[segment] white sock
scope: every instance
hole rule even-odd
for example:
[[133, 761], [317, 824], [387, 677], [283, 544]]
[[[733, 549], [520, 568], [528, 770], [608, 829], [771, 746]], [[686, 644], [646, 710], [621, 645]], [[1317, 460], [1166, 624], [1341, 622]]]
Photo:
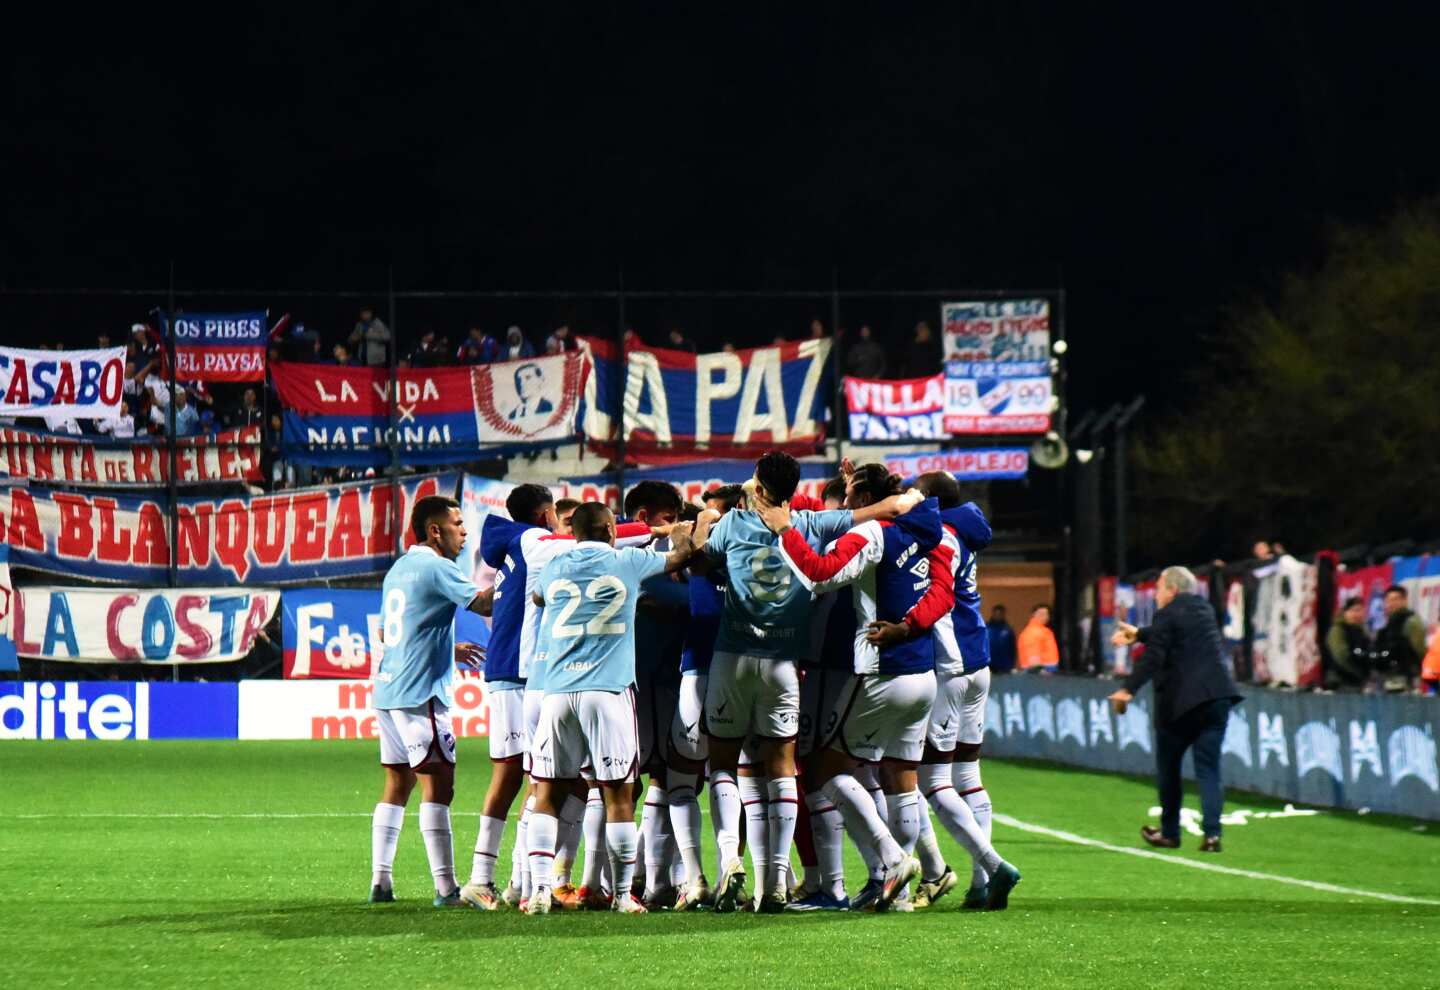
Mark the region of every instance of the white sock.
[[823, 792], [813, 793], [807, 792], [805, 799], [810, 812], [810, 824], [820, 878], [818, 889], [837, 898], [844, 897], [843, 842], [844, 823], [840, 811]]
[[618, 899], [630, 896], [636, 864], [638, 840], [638, 828], [632, 820], [631, 822], [607, 822], [605, 829], [607, 852], [612, 874], [614, 897]]
[[533, 812], [527, 830], [529, 869], [531, 878], [532, 892], [541, 888], [553, 889], [555, 848], [560, 823], [556, 817], [538, 812]]
[[437, 893], [443, 895], [456, 891], [454, 858], [450, 809], [448, 805], [423, 801], [419, 806], [419, 823]]
[[722, 871], [725, 864], [738, 857], [740, 820], [743, 812], [739, 789], [734, 775], [727, 771], [716, 771], [711, 778], [711, 795], [719, 861]]
[[866, 789], [874, 804], [877, 813], [882, 821], [889, 821], [887, 798], [880, 783], [874, 766], [866, 764], [856, 768], [852, 773], [856, 780]]
[[580, 841], [580, 824], [586, 810], [586, 802], [572, 793], [567, 795], [560, 810], [554, 872], [557, 885], [567, 885], [571, 883], [573, 867]]
[[[956, 791], [969, 807], [986, 840], [992, 840], [992, 806], [990, 797], [981, 780], [980, 767], [978, 760], [952, 763], [952, 781]], [[972, 867], [972, 886], [982, 886], [989, 878], [977, 862]]]
[[912, 854], [920, 832], [918, 792], [912, 791], [904, 793], [886, 795], [889, 814], [888, 825], [892, 836], [907, 856]]
[[665, 871], [665, 849], [666, 839], [662, 826], [662, 820], [668, 823], [669, 811], [666, 789], [652, 780], [647, 791], [641, 819], [640, 835], [645, 851], [645, 883], [647, 892], [657, 891], [668, 884]]
[[790, 865], [790, 852], [795, 833], [798, 810], [798, 789], [795, 776], [772, 778], [767, 782], [767, 838], [771, 867], [766, 889], [773, 890], [786, 883]]
[[850, 774], [838, 774], [824, 785], [822, 792], [840, 811], [844, 818], [845, 827], [858, 846], [870, 846], [878, 856], [882, 866], [887, 869], [901, 862], [905, 854], [891, 835], [865, 788]]
[[700, 856], [702, 820], [696, 790], [696, 777], [692, 774], [670, 774], [671, 785], [668, 790], [670, 819], [684, 867], [687, 883], [696, 882], [704, 874]]
[[952, 784], [950, 768], [943, 764], [923, 765], [919, 770], [920, 787], [948, 833], [962, 846], [972, 859], [972, 886], [982, 886], [1002, 861], [976, 820], [968, 803], [960, 798]]
[[929, 807], [922, 798], [918, 798], [920, 823], [920, 832], [915, 851], [922, 865], [922, 879], [926, 881], [938, 880], [944, 873], [947, 867], [937, 841], [931, 820]]
[[521, 815], [517, 824], [515, 845], [512, 854], [512, 872], [511, 885], [516, 887], [520, 892], [522, 899], [529, 897], [530, 889], [527, 834], [529, 821], [533, 811], [534, 801], [533, 796], [525, 801]]
[[386, 890], [393, 890], [393, 864], [404, 819], [404, 806], [377, 802], [372, 818], [372, 886], [379, 886]]
[[503, 834], [505, 824], [505, 820], [482, 815], [472, 863], [471, 883], [477, 885], [493, 883], [499, 848]]
[[599, 788], [593, 788], [588, 792], [581, 829], [583, 834], [584, 854], [584, 864], [581, 883], [592, 891], [599, 891], [603, 885], [604, 870], [607, 859], [606, 847], [605, 810], [603, 799]]
[[755, 887], [757, 894], [766, 889], [771, 859], [769, 853], [769, 833], [767, 817], [767, 800], [765, 790], [766, 778], [750, 776], [738, 777], [737, 784], [745, 816], [746, 842], [750, 858]]

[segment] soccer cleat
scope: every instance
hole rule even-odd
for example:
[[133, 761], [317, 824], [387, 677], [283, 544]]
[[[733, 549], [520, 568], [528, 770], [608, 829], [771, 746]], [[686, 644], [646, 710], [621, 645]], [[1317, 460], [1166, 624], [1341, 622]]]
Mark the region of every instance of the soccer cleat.
[[875, 905], [882, 892], [882, 884], [880, 880], [875, 878], [870, 878], [855, 897], [850, 900], [850, 911], [875, 911]]
[[615, 900], [612, 906], [612, 910], [619, 913], [634, 914], [647, 913], [645, 906], [634, 897], [633, 894], [627, 894]]
[[784, 906], [787, 912], [840, 911], [848, 911], [852, 907], [849, 897], [837, 898], [823, 891], [815, 891], [801, 899], [793, 900]]
[[988, 883], [987, 885], [976, 887], [972, 886], [966, 892], [962, 906], [965, 910], [985, 910], [987, 905], [988, 891]]
[[463, 902], [477, 910], [488, 911], [496, 911], [501, 909], [503, 903], [498, 892], [493, 883], [478, 884], [470, 883], [460, 889], [460, 897]]
[[552, 899], [554, 907], [563, 911], [572, 911], [580, 909], [580, 896], [579, 891], [574, 885], [566, 883], [555, 887], [552, 892]]
[[433, 901], [433, 906], [439, 908], [460, 906], [464, 903], [461, 898], [459, 889], [455, 889], [448, 893], [442, 894], [437, 893]]
[[648, 912], [673, 909], [678, 898], [677, 890], [672, 886], [665, 886], [649, 892], [645, 896], [642, 901]]
[[898, 898], [889, 905], [887, 909], [887, 913], [912, 913], [915, 909], [915, 903], [909, 898]]
[[589, 911], [607, 911], [612, 908], [613, 900], [612, 896], [599, 889], [595, 889], [582, 885], [576, 892], [578, 903], [578, 910]]
[[707, 880], [702, 874], [697, 880], [687, 884], [681, 888], [674, 904], [674, 910], [678, 912], [690, 911], [698, 907], [708, 905], [712, 897], [712, 893]]
[[955, 888], [958, 884], [958, 879], [952, 869], [947, 865], [943, 874], [935, 880], [929, 881], [923, 880], [917, 885], [912, 905], [916, 908], [925, 908], [930, 906]]
[[552, 890], [547, 887], [537, 887], [527, 901], [524, 910], [527, 915], [544, 915], [551, 913], [552, 901]]
[[813, 888], [803, 882], [789, 888], [787, 902], [791, 902], [806, 898], [815, 893], [818, 888]]
[[885, 911], [919, 872], [920, 865], [917, 859], [911, 856], [902, 856], [901, 861], [891, 867], [887, 868], [882, 885], [881, 895], [876, 902], [875, 911]]
[[736, 857], [727, 863], [720, 877], [715, 893], [715, 910], [719, 913], [729, 913], [740, 909], [746, 878], [743, 862]]
[[394, 893], [392, 888], [388, 888], [377, 884], [372, 887], [369, 897], [369, 903], [389, 903], [395, 901]]
[[504, 890], [500, 895], [503, 903], [511, 907], [520, 907], [522, 903], [522, 892], [519, 886], [511, 883]]
[[1021, 881], [1021, 875], [1018, 870], [1007, 862], [1002, 862], [991, 876], [987, 888], [987, 897], [986, 910], [995, 911], [1005, 910], [1008, 905], [1008, 897], [1013, 888]]
[[787, 902], [786, 888], [782, 885], [762, 895], [757, 902], [755, 906], [756, 913], [769, 914], [776, 914], [784, 912]]

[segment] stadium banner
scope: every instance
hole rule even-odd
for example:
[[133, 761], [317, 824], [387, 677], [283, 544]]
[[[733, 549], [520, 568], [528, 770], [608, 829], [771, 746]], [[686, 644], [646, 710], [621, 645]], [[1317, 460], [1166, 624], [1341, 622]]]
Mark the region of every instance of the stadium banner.
[[1046, 298], [995, 301], [953, 302], [941, 304], [941, 319], [945, 360], [950, 361], [975, 362], [1010, 361], [1029, 362], [1048, 361], [1050, 357], [1050, 305]]
[[[321, 681], [283, 681], [250, 680], [239, 683], [239, 739], [377, 739], [378, 735], [373, 708], [373, 683], [366, 680]], [[458, 737], [488, 736], [489, 711], [484, 682], [480, 676], [457, 673], [454, 685], [454, 704], [451, 709], [454, 733]]]
[[[170, 465], [168, 446], [141, 438], [130, 441], [0, 428], [0, 476], [39, 481], [93, 486], [132, 487], [167, 485]], [[230, 482], [257, 482], [261, 479], [262, 429], [257, 425], [207, 435], [178, 438], [176, 446], [177, 484], [190, 485]]]
[[[626, 492], [644, 480], [663, 480], [675, 485], [680, 491], [683, 499], [698, 504], [706, 491], [722, 485], [740, 484], [754, 476], [754, 461], [709, 460], [629, 470], [625, 472]], [[611, 473], [559, 481], [549, 486], [557, 498], [571, 498], [582, 502], [603, 501], [617, 512], [621, 511], [623, 499]], [[819, 498], [827, 481], [839, 472], [832, 464], [800, 462], [801, 478], [797, 491], [811, 497]]]
[[[394, 398], [396, 417], [394, 436], [400, 446], [400, 460], [406, 464], [438, 464], [476, 460], [480, 444], [523, 446], [574, 440], [587, 363], [582, 354], [571, 353], [477, 366], [401, 370], [398, 375]], [[381, 466], [390, 462], [391, 381], [389, 369], [284, 363], [271, 366], [283, 407], [282, 447], [290, 461], [320, 465]]]
[[1429, 636], [1433, 637], [1440, 629], [1440, 555], [1426, 555], [1418, 557], [1397, 558], [1393, 562], [1393, 582], [1407, 589], [1409, 606], [1425, 623]]
[[25, 586], [12, 590], [11, 635], [18, 655], [46, 660], [88, 663], [207, 663], [233, 661], [244, 657], [250, 650], [257, 635], [272, 618], [281, 598], [278, 592], [255, 589], [209, 589], [205, 588], [122, 590], [69, 587]]
[[[1315, 806], [1359, 809], [1440, 820], [1440, 777], [1436, 739], [1440, 729], [1440, 708], [1431, 699], [1402, 696], [1302, 693], [1246, 687], [1244, 703], [1232, 709], [1222, 747], [1225, 786]], [[1065, 676], [1040, 677], [1010, 676], [993, 680], [986, 713], [984, 749], [991, 757], [1040, 759], [1104, 770], [1151, 776], [1155, 770], [1154, 737], [1151, 721], [1153, 690], [1146, 686], [1122, 716], [1114, 715], [1106, 698], [1117, 686], [1115, 681]], [[1194, 778], [1190, 756], [1186, 756], [1186, 776]]]
[[917, 379], [883, 380], [844, 377], [843, 382], [847, 405], [849, 436], [851, 442], [944, 439], [945, 388], [944, 375], [936, 375]]
[[19, 671], [19, 666], [14, 641], [11, 634], [15, 597], [10, 580], [8, 563], [9, 555], [8, 546], [0, 545], [0, 673]]
[[703, 354], [638, 346], [626, 348], [623, 392], [618, 394], [617, 348], [612, 341], [582, 337], [582, 349], [594, 365], [585, 385], [584, 431], [591, 445], [603, 453], [614, 449], [617, 438], [616, 422], [622, 408], [627, 457], [652, 463], [688, 460], [706, 452], [728, 457], [752, 457], [774, 447], [799, 455], [815, 452], [824, 440], [831, 390], [830, 339], [786, 343], [769, 347]]
[[68, 417], [79, 419], [113, 419], [121, 412], [125, 364], [125, 348], [55, 351], [0, 347], [0, 415]]
[[[483, 562], [479, 550], [485, 520], [491, 513], [509, 519], [505, 503], [510, 493], [517, 486], [511, 483], [467, 474], [462, 479], [460, 493], [461, 512], [467, 536], [457, 563], [462, 572], [484, 591], [494, 586], [496, 571]], [[454, 629], [457, 642], [469, 642], [488, 645], [490, 632], [489, 619], [464, 609], [457, 609]], [[557, 493], [556, 498], [565, 497]]]
[[[399, 490], [398, 516], [405, 548], [415, 542], [407, 524], [412, 505], [427, 494], [453, 496], [459, 479], [456, 474], [408, 475], [397, 486], [383, 480], [288, 491], [265, 496], [188, 497], [177, 500], [178, 525], [177, 570], [182, 582], [197, 584], [293, 584], [386, 571], [396, 554], [394, 491]], [[0, 531], [10, 548], [10, 564], [97, 581], [136, 585], [167, 584], [171, 548], [167, 500], [162, 496], [103, 495], [0, 486]]]
[[303, 589], [283, 592], [282, 601], [283, 676], [287, 679], [332, 678], [349, 679], [370, 677], [383, 652], [381, 632], [381, 592], [377, 589], [346, 590], [334, 589]]
[[1043, 433], [1050, 428], [1052, 388], [1049, 362], [950, 361], [946, 364], [944, 429], [948, 434]]
[[1334, 576], [1337, 614], [1346, 599], [1357, 596], [1365, 606], [1366, 624], [1372, 636], [1384, 626], [1386, 619], [1384, 608], [1384, 590], [1394, 583], [1394, 565], [1391, 561], [1355, 569], [1342, 567], [1337, 569]]
[[0, 739], [57, 740], [236, 739], [239, 705], [237, 683], [73, 681], [0, 681]]
[[266, 311], [231, 313], [175, 314], [167, 322], [174, 332], [177, 379], [217, 382], [259, 381], [264, 379], [266, 350], [268, 340]]
[[1029, 470], [1029, 451], [1025, 448], [978, 448], [945, 450], [930, 453], [882, 455], [881, 459], [891, 473], [909, 479], [934, 471], [946, 471], [962, 482], [970, 481], [1024, 478]]

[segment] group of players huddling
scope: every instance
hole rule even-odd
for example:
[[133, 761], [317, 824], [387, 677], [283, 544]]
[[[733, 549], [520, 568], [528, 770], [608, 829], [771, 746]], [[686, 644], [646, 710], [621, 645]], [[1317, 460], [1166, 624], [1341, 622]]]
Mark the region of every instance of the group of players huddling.
[[[669, 483], [645, 480], [626, 494], [623, 524], [602, 503], [557, 503], [543, 485], [518, 485], [506, 502], [511, 519], [487, 518], [479, 553], [497, 572], [494, 588], [482, 593], [454, 564], [467, 537], [457, 503], [442, 497], [420, 499], [410, 521], [417, 543], [392, 567], [383, 584], [383, 656], [373, 681], [385, 783], [372, 823], [372, 901], [393, 901], [392, 866], [408, 799], [418, 778], [422, 787], [419, 821], [436, 889], [435, 904], [545, 914], [553, 910], [904, 911], [930, 905], [960, 884], [938, 849], [930, 812], [972, 858], [965, 908], [1003, 910], [1021, 874], [997, 854], [990, 840], [991, 806], [978, 763], [989, 684], [988, 645], [976, 581], [976, 555], [990, 543], [990, 524], [948, 473], [921, 474], [908, 491], [880, 464], [846, 465], [817, 501], [798, 494], [799, 464], [785, 453], [760, 457], [752, 481], [707, 491], [703, 508], [687, 504]], [[456, 664], [484, 670], [490, 710], [489, 745], [493, 767], [468, 884], [456, 880], [450, 818], [456, 750], [447, 706]], [[488, 650], [453, 642], [456, 606], [492, 617]], [[713, 887], [702, 862], [699, 794], [706, 783], [718, 854]], [[502, 834], [523, 788], [508, 887], [498, 890], [494, 878]], [[844, 889], [843, 846], [847, 834], [868, 867], [867, 881], [853, 898]], [[639, 776], [649, 776], [640, 826], [634, 822]], [[791, 844], [797, 845], [804, 875], [792, 873]], [[582, 878], [572, 883], [583, 838]]]

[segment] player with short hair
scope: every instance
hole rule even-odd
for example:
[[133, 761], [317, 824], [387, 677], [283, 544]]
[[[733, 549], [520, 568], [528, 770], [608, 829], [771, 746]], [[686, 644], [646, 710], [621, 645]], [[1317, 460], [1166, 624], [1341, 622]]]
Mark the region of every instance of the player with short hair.
[[588, 762], [604, 795], [607, 822], [605, 832], [614, 885], [613, 909], [625, 913], [645, 913], [629, 891], [636, 858], [633, 785], [639, 760], [632, 685], [635, 678], [635, 611], [643, 580], [680, 569], [689, 558], [694, 544], [688, 523], [674, 529], [670, 553], [615, 547], [615, 518], [602, 503], [587, 503], [576, 510], [572, 523], [578, 543], [546, 564], [537, 581], [536, 604], [544, 608], [548, 629], [549, 656], [545, 695], [531, 753], [537, 798], [528, 837], [534, 888], [525, 910], [531, 914], [548, 914], [552, 904], [552, 874], [559, 802]]
[[570, 520], [575, 510], [582, 502], [572, 498], [562, 498], [555, 501], [555, 509], [557, 526], [556, 533], [560, 535], [569, 536], [573, 535], [570, 526]]
[[372, 871], [371, 902], [393, 902], [393, 863], [408, 801], [418, 777], [422, 787], [419, 821], [436, 889], [436, 907], [460, 904], [455, 878], [450, 812], [454, 789], [455, 740], [450, 714], [453, 674], [457, 662], [478, 670], [484, 653], [472, 643], [455, 644], [453, 629], [456, 606], [480, 612], [483, 607], [481, 591], [462, 574], [455, 562], [467, 536], [458, 502], [440, 495], [418, 499], [409, 521], [416, 543], [390, 568], [382, 584], [383, 654], [373, 676], [373, 701], [385, 784], [372, 818]]

